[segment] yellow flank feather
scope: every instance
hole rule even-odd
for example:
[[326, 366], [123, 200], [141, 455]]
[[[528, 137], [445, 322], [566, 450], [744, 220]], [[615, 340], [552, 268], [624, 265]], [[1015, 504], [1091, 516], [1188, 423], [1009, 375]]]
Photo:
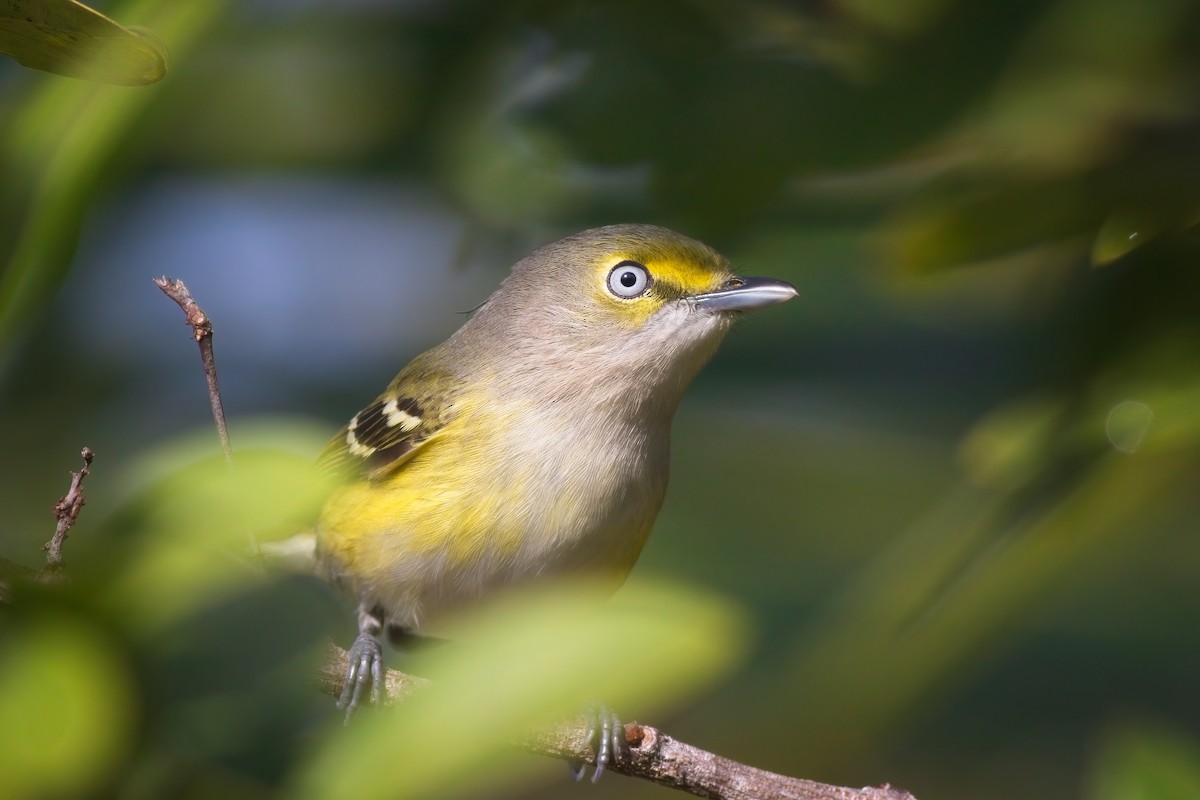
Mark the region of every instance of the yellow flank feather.
[[606, 444], [594, 438], [621, 435], [598, 416], [594, 417], [594, 433], [577, 429], [590, 415], [553, 413], [483, 392], [462, 396], [456, 418], [412, 453], [402, 468], [379, 480], [358, 480], [344, 486], [327, 503], [321, 519], [322, 552], [361, 589], [407, 612], [391, 615], [399, 625], [416, 628], [428, 614], [448, 610], [508, 583], [551, 572], [590, 568], [620, 580], [630, 570], [648, 535], [666, 488], [666, 437], [654, 450], [631, 457], [628, 448], [612, 448], [608, 457], [596, 457]]

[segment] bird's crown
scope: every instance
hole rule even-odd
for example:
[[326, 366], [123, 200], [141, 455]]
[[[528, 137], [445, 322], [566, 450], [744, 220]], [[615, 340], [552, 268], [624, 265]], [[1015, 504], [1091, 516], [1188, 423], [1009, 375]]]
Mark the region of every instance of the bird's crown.
[[665, 228], [649, 225], [624, 224], [591, 229], [543, 247], [516, 265], [500, 294], [554, 296], [553, 303], [587, 306], [631, 326], [641, 326], [661, 308], [672, 302], [718, 290], [735, 278], [726, 258], [705, 244]]

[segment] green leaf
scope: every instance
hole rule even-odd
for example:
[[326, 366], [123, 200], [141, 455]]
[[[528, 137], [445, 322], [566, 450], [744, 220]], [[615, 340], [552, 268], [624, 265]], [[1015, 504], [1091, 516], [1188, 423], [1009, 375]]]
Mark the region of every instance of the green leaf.
[[1155, 214], [1145, 210], [1119, 209], [1109, 214], [1097, 233], [1091, 252], [1091, 259], [1093, 266], [1098, 267], [1110, 264], [1159, 235], [1169, 224]]
[[1096, 761], [1088, 797], [1092, 800], [1192, 800], [1200, 795], [1200, 742], [1183, 732], [1156, 726], [1122, 730], [1110, 736]]
[[453, 641], [416, 664], [405, 663], [401, 667], [434, 679], [432, 688], [380, 714], [361, 714], [348, 729], [337, 728], [308, 764], [293, 795], [301, 798], [354, 797], [361, 800], [447, 796], [486, 784], [492, 790], [513, 780], [513, 770], [528, 769], [539, 762], [513, 754], [512, 744], [528, 731], [579, 715], [590, 703], [601, 699], [619, 713], [651, 714], [685, 697], [730, 668], [746, 648], [746, 626], [744, 618], [722, 600], [682, 586], [639, 581], [604, 603], [604, 587], [578, 581], [512, 594], [470, 615], [446, 631]]
[[1011, 402], [994, 409], [968, 432], [960, 446], [960, 460], [972, 481], [978, 485], [1013, 489], [1023, 484], [1045, 467], [1049, 448], [1063, 412], [1061, 400], [1039, 396]]
[[102, 83], [132, 86], [150, 85], [164, 78], [168, 67], [168, 54], [164, 43], [156, 34], [143, 28], [123, 26], [91, 8], [73, 0], [0, 0], [0, 53], [5, 53], [27, 67], [66, 76], [83, 78]]
[[[171, 627], [185, 617], [251, 585], [260, 579], [248, 558], [251, 536], [260, 541], [299, 534], [309, 529], [332, 483], [314, 468], [313, 457], [324, 437], [317, 438], [308, 426], [247, 422], [231, 434], [237, 448], [234, 467], [230, 468], [217, 453], [212, 433], [206, 431], [202, 440], [184, 437], [143, 456], [127, 478], [137, 494], [122, 512], [139, 519], [135, 541], [120, 570], [107, 583], [103, 598], [136, 626], [150, 631]], [[156, 597], [155, 603], [145, 603], [145, 597]]]
[[130, 675], [109, 644], [90, 628], [65, 618], [44, 618], [5, 637], [0, 648], [0, 718], [6, 721], [0, 728], [0, 781], [5, 798], [73, 796], [97, 785], [129, 746], [136, 710]]

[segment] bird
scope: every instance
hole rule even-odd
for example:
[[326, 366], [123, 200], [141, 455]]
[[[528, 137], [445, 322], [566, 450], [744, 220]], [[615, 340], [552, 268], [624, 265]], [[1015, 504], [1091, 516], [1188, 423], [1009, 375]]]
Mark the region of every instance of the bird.
[[[615, 591], [636, 562], [662, 504], [667, 487], [671, 423], [684, 392], [741, 313], [787, 301], [799, 293], [781, 280], [737, 276], [727, 259], [707, 245], [669, 229], [647, 224], [618, 224], [586, 230], [544, 246], [518, 262], [501, 284], [448, 339], [410, 361], [380, 395], [351, 418], [323, 450], [317, 464], [340, 481], [325, 503], [315, 529], [316, 558], [323, 576], [357, 603], [358, 628], [339, 704], [350, 718], [370, 687], [370, 701], [379, 703], [385, 634], [395, 640], [420, 635], [436, 620], [507, 588], [551, 577], [583, 574], [609, 579]], [[600, 725], [596, 778], [618, 743], [608, 724]]]

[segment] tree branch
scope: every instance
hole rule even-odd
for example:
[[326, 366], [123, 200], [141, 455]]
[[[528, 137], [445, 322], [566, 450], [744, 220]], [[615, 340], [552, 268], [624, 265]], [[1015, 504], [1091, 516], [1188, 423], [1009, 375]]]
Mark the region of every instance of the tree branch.
[[[627, 776], [643, 779], [712, 800], [916, 800], [910, 793], [889, 786], [857, 788], [835, 786], [776, 774], [755, 768], [683, 743], [652, 727], [633, 722], [624, 726], [628, 753], [617, 756], [607, 769]], [[578, 719], [526, 737], [516, 746], [536, 754], [595, 765], [595, 750], [589, 739], [588, 722]], [[331, 643], [317, 672], [316, 683], [322, 692], [334, 698], [340, 695], [349, 662], [347, 652]], [[391, 669], [385, 669], [384, 704], [398, 703], [429, 685], [430, 681]]]
[[218, 383], [212, 339], [213, 335], [213, 326], [210, 319], [193, 298], [183, 281], [163, 276], [152, 280], [166, 295], [177, 303], [184, 312], [186, 323], [192, 328], [193, 336], [199, 347], [214, 419], [224, 455], [227, 463], [233, 464], [232, 448], [229, 437]]
[[40, 576], [44, 580], [53, 581], [63, 578], [63, 553], [64, 545], [70, 530], [77, 520], [85, 501], [83, 489], [83, 481], [89, 473], [94, 456], [94, 452], [86, 446], [80, 451], [84, 464], [78, 472], [71, 471], [72, 479], [67, 493], [55, 503], [53, 509], [56, 520], [56, 530], [52, 537], [42, 548], [46, 553], [46, 565]]

